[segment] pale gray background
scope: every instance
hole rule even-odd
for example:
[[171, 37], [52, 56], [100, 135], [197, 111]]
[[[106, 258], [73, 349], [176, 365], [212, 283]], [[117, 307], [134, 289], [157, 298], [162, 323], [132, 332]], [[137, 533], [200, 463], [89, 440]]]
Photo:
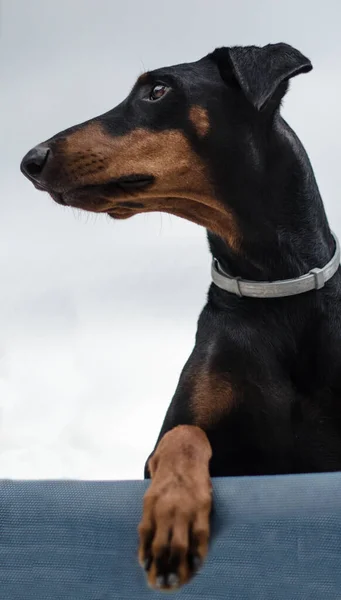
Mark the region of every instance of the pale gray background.
[[304, 142], [313, 163], [333, 228], [341, 235], [340, 216], [341, 191], [340, 111], [341, 5], [339, 1], [220, 0], [201, 1], [119, 0], [3, 0], [1, 4], [1, 77], [0, 362], [0, 477], [140, 478], [145, 459], [152, 447], [183, 365], [192, 348], [198, 314], [203, 304], [209, 281], [209, 260], [204, 229], [166, 215], [143, 215], [121, 223], [55, 206], [48, 195], [36, 192], [18, 171], [21, 158], [32, 146], [60, 130], [108, 110], [122, 100], [142, 70], [198, 59], [218, 45], [257, 44], [286, 41], [310, 56], [315, 68], [311, 74], [294, 79], [283, 112]]

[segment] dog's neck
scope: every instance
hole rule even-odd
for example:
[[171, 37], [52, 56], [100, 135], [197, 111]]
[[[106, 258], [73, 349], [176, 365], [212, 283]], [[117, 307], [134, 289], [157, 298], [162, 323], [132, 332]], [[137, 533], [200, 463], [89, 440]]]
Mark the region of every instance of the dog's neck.
[[236, 183], [233, 202], [238, 227], [241, 237], [240, 251], [236, 252], [229, 248], [221, 238], [209, 232], [208, 237], [211, 252], [227, 273], [247, 279], [262, 281], [299, 277], [315, 267], [323, 267], [330, 259], [333, 253], [334, 245], [318, 188], [309, 159], [300, 141], [288, 125], [278, 114], [275, 119], [267, 145], [258, 156], [253, 157], [253, 168], [245, 164], [245, 180]]

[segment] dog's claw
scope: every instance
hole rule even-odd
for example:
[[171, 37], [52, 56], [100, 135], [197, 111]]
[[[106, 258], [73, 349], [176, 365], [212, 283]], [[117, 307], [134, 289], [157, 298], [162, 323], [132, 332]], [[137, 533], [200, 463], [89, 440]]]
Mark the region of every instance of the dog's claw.
[[155, 582], [154, 587], [157, 589], [169, 590], [173, 590], [179, 587], [180, 581], [179, 577], [175, 573], [171, 573], [167, 576], [168, 575], [161, 575], [157, 576]]
[[155, 583], [155, 587], [159, 589], [162, 589], [165, 585], [165, 580], [164, 576], [158, 576], [156, 579]]
[[168, 577], [167, 583], [170, 588], [176, 588], [179, 586], [179, 582], [180, 582], [179, 578], [175, 573], [171, 573]]
[[144, 559], [143, 565], [142, 565], [144, 570], [147, 571], [149, 570], [151, 565], [152, 561], [151, 557]]

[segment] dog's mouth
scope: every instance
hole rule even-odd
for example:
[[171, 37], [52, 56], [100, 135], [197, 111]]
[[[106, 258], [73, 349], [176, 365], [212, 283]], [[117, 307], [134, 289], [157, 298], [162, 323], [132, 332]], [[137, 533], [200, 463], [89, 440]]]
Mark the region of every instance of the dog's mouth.
[[112, 197], [119, 192], [130, 192], [144, 188], [150, 185], [154, 181], [154, 177], [150, 175], [140, 174], [131, 175], [113, 179], [106, 183], [96, 184], [92, 184], [79, 188], [80, 192], [99, 193], [103, 195]]
[[[69, 189], [64, 192], [58, 192], [49, 187], [46, 187], [37, 182], [33, 182], [37, 190], [48, 192], [54, 201], [60, 205], [81, 208], [88, 210], [94, 210], [102, 204], [107, 204], [109, 199], [113, 201], [128, 198], [134, 198], [138, 192], [150, 186], [155, 180], [154, 176], [143, 174], [133, 174], [122, 177], [112, 179], [104, 183], [94, 184], [90, 184], [83, 186]], [[138, 208], [144, 206], [134, 201], [121, 201], [117, 207], [124, 214], [131, 212], [133, 208]], [[116, 213], [116, 206], [113, 205], [111, 213]], [[109, 210], [104, 211], [109, 213]]]

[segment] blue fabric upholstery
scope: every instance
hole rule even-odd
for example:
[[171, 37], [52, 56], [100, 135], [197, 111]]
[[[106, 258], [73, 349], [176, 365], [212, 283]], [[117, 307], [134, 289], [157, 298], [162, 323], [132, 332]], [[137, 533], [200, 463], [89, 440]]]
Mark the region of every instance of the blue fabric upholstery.
[[[157, 600], [168, 596], [147, 589], [143, 573], [136, 561], [137, 539], [137, 525], [140, 519], [143, 494], [148, 484], [144, 482], [16, 482], [2, 481], [0, 485], [0, 598], [4, 600]], [[213, 535], [209, 556], [200, 574], [188, 585], [170, 597], [186, 599], [222, 600], [336, 600], [341, 597], [341, 474], [218, 479], [214, 481], [214, 500]]]

